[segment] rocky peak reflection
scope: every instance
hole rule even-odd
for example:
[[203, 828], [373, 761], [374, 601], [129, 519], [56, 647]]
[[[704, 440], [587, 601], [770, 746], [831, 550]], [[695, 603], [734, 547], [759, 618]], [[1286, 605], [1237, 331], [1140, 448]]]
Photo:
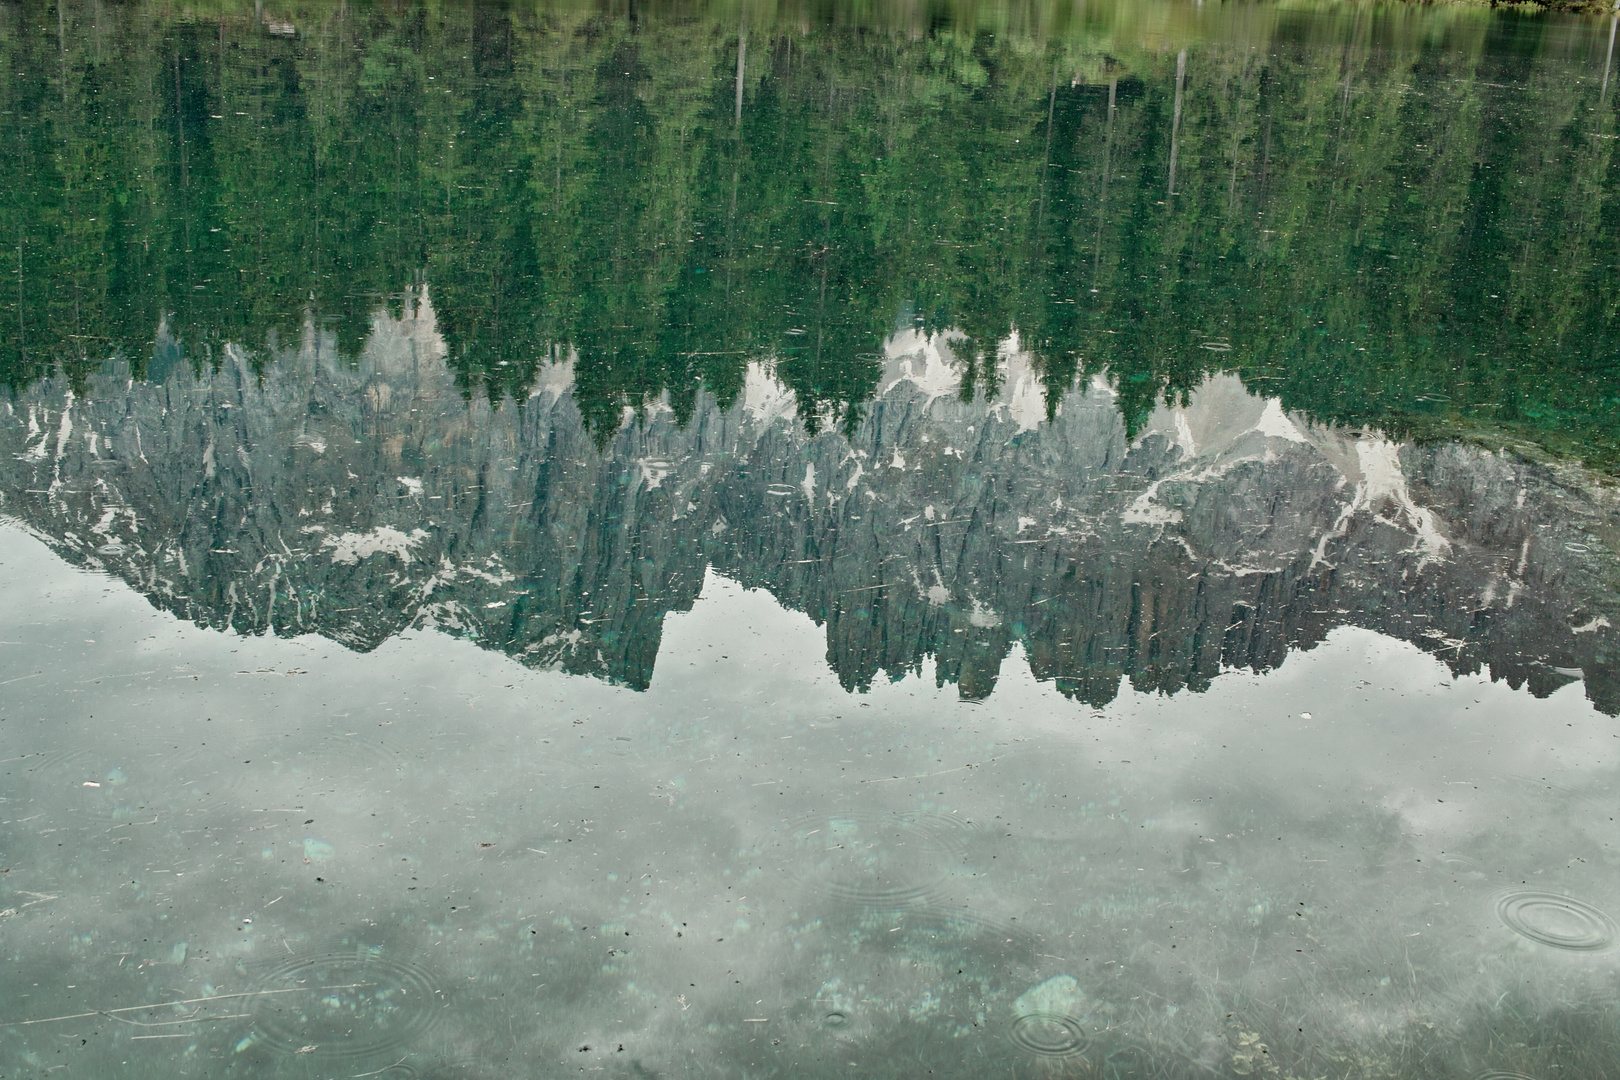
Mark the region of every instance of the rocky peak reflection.
[[826, 629], [827, 659], [848, 689], [933, 665], [967, 699], [988, 695], [1011, 651], [1069, 696], [1098, 705], [1119, 694], [1122, 678], [1141, 690], [1203, 689], [1224, 668], [1268, 669], [1345, 623], [1368, 627], [1419, 644], [1459, 672], [1481, 669], [1543, 695], [1584, 674], [1588, 696], [1608, 714], [1620, 710], [1612, 659], [1612, 498], [1579, 472], [1453, 443], [1420, 446], [1312, 423], [1218, 373], [1129, 433], [1107, 379], [1077, 381], [1052, 404], [1016, 334], [1000, 342], [993, 394], [962, 395], [961, 332], [897, 331], [885, 340], [876, 395], [854, 422], [810, 430], [769, 362], [754, 360], [729, 406], [700, 392], [685, 424], [663, 403], [632, 412], [601, 448], [574, 402], [574, 359], [554, 350], [525, 401], [467, 400], [448, 365], [429, 287], [417, 289], [401, 313], [378, 310], [356, 363], [339, 358], [331, 336], [309, 321], [298, 344], [257, 365], [228, 343], [218, 370], [138, 382], [114, 365], [75, 390], [62, 379], [41, 381], [8, 404], [1, 430], [4, 506], [73, 560], [103, 566], [181, 617], [241, 633], [320, 634], [363, 650], [412, 625], [465, 635], [523, 661], [645, 687], [652, 677], [664, 613], [689, 608], [711, 568], [811, 616]]

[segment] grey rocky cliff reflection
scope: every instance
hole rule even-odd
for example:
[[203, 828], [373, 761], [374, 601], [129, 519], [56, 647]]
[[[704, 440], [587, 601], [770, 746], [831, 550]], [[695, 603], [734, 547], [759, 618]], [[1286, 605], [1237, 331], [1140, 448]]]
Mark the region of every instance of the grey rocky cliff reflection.
[[1418, 643], [1460, 672], [1482, 669], [1542, 696], [1584, 674], [1588, 696], [1607, 714], [1620, 712], [1614, 637], [1620, 618], [1612, 550], [1620, 535], [1620, 510], [1609, 488], [1580, 472], [1457, 444], [1418, 447], [1311, 425], [1225, 376], [1211, 377], [1183, 407], [1161, 408], [1131, 440], [1103, 379], [1072, 389], [1048, 419], [1044, 391], [1014, 340], [1005, 344], [997, 399], [962, 402], [948, 339], [901, 331], [889, 340], [883, 386], [854, 431], [808, 435], [766, 361], [751, 364], [744, 393], [729, 410], [703, 401], [686, 427], [657, 405], [632, 416], [600, 452], [573, 406], [569, 361], [548, 365], [528, 401], [493, 407], [456, 390], [425, 294], [403, 320], [381, 315], [359, 361], [341, 360], [313, 328], [256, 372], [243, 350], [227, 347], [218, 370], [199, 379], [183, 368], [142, 383], [109, 368], [80, 398], [56, 381], [3, 406], [1, 505], [73, 561], [104, 567], [182, 618], [243, 633], [320, 634], [362, 650], [416, 624], [468, 635], [523, 661], [645, 687], [652, 677], [664, 612], [690, 608], [710, 567], [812, 616], [827, 632], [828, 660], [848, 688], [919, 669], [926, 658], [969, 699], [990, 694], [1003, 659], [1020, 644], [1036, 676], [1093, 705], [1113, 699], [1126, 676], [1137, 689], [1202, 689], [1224, 668], [1269, 669], [1346, 623]]

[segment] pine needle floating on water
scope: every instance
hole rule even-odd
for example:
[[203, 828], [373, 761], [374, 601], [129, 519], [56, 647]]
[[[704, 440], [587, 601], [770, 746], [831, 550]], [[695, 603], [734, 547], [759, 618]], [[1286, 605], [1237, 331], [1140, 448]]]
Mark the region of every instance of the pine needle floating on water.
[[[203, 1004], [225, 1000], [262, 997], [277, 994], [301, 992], [328, 991], [338, 989], [362, 988], [374, 985], [370, 983], [359, 983], [340, 986], [320, 987], [299, 987], [243, 992], [175, 1001], [162, 1001], [149, 1004], [105, 1010], [95, 1010], [46, 1018], [0, 1023], [0, 1028], [41, 1024], [99, 1016], [121, 1019], [114, 1014], [158, 1009], [187, 1004]], [[194, 1017], [174, 1023], [192, 1022], [207, 1019], [223, 1019], [228, 1017]]]
[[[100, 1014], [121, 1023], [146, 1028], [177, 1025], [204, 1021], [247, 1018], [252, 1014], [224, 1014], [212, 1016], [199, 1016], [200, 1007], [189, 1016], [183, 1019], [157, 1022], [146, 1022], [129, 1019], [107, 1013]], [[157, 1036], [133, 1036], [136, 1038]]]

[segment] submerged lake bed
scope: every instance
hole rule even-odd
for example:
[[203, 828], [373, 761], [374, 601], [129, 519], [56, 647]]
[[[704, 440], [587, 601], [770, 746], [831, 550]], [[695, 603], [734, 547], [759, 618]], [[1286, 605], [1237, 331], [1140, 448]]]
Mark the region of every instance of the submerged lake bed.
[[[1273, 676], [1229, 677], [1202, 695], [1136, 696], [1072, 716], [1026, 671], [979, 704], [915, 675], [856, 698], [798, 659], [823, 638], [808, 619], [719, 577], [688, 614], [670, 616], [659, 676], [643, 693], [552, 672], [514, 672], [498, 655], [413, 632], [358, 658], [317, 637], [235, 639], [179, 624], [126, 592], [110, 602], [98, 577], [39, 574], [55, 556], [13, 534], [8, 562], [37, 585], [7, 603], [94, 603], [109, 650], [83, 642], [84, 619], [32, 621], [28, 635], [55, 672], [72, 671], [80, 725], [64, 727], [49, 684], [12, 700], [54, 721], [12, 729], [8, 789], [35, 814], [8, 851], [28, 947], [13, 954], [32, 1016], [82, 1012], [72, 984], [95, 986], [98, 1007], [146, 1007], [67, 1023], [114, 1029], [73, 1051], [85, 1069], [115, 1069], [146, 1024], [186, 1024], [183, 1051], [204, 1075], [225, 1068], [277, 1075], [329, 1046], [324, 1066], [407, 1055], [476, 1076], [492, 1046], [537, 1075], [566, 1062], [660, 1073], [713, 1070], [715, 1055], [756, 1067], [831, 1071], [877, 1047], [905, 1068], [956, 1069], [946, 1051], [1033, 1064], [1099, 1058], [1125, 1076], [1152, 1069], [1148, 1034], [1219, 1067], [1258, 1053], [1321, 1058], [1378, 1052], [1390, 1075], [1437, 1051], [1465, 1067], [1503, 1024], [1502, 1001], [1524, 1014], [1516, 1058], [1534, 1058], [1537, 1018], [1586, 1019], [1598, 1068], [1613, 1004], [1612, 920], [1581, 898], [1613, 895], [1613, 727], [1569, 686], [1541, 702], [1479, 676], [1455, 679], [1433, 658], [1372, 632], [1344, 629]], [[58, 1023], [9, 1041], [21, 1060], [60, 1051]]]
[[583, 6], [78, 8], [21, 3], [0, 13], [3, 221], [13, 284], [0, 301], [0, 1076], [531, 1077], [824, 1076], [1545, 1078], [1620, 1075], [1620, 538], [1615, 19], [1456, 7], [1003, 3], [970, 8]]

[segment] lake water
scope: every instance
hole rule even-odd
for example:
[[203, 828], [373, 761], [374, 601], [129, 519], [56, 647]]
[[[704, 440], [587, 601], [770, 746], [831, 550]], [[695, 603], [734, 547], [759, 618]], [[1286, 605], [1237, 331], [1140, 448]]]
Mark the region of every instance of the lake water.
[[0, 7], [0, 1077], [915, 1077], [1539, 1080], [1620, 1077], [1620, 71], [1614, 19], [1437, 6], [999, 2], [975, 5], [97, 5]]

